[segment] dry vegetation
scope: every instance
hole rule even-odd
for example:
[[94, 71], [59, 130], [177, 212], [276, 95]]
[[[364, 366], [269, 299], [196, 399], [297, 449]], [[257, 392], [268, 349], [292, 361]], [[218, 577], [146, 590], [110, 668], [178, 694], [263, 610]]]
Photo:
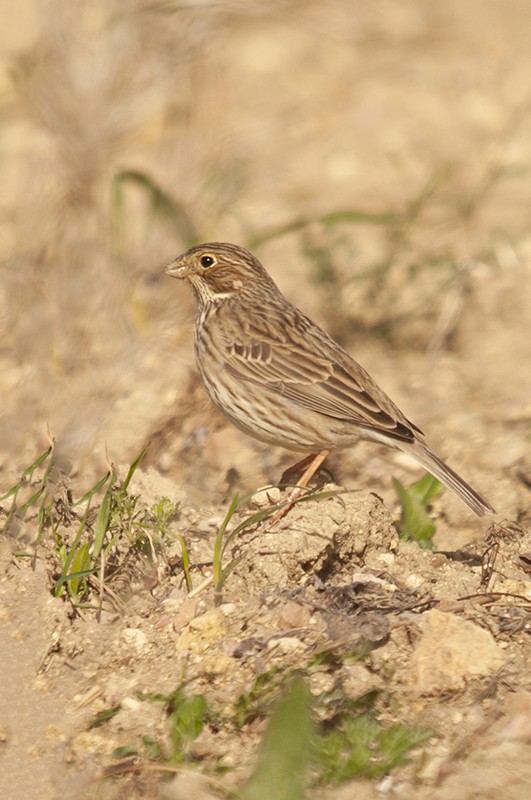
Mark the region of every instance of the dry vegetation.
[[[190, 3], [139, 0], [22, 2], [16, 20], [3, 0], [0, 141], [2, 158], [0, 252], [1, 386], [0, 495], [20, 486], [0, 503], [1, 796], [7, 798], [72, 796], [92, 798], [147, 797], [198, 800], [239, 795], [246, 800], [302, 798], [304, 776], [267, 788], [268, 774], [293, 775], [274, 742], [287, 736], [300, 763], [310, 759], [308, 797], [336, 800], [382, 796], [437, 800], [530, 796], [531, 693], [528, 674], [531, 435], [531, 303], [529, 211], [531, 204], [531, 10], [526, 0], [452, 2], [362, 0]], [[437, 553], [397, 539], [400, 510], [390, 477], [409, 485], [419, 474], [403, 456], [364, 446], [331, 459], [331, 494], [299, 505], [271, 532], [263, 520], [266, 495], [239, 507], [222, 528], [230, 501], [277, 480], [290, 456], [246, 439], [210, 407], [193, 367], [193, 303], [181, 286], [160, 275], [163, 264], [194, 242], [217, 239], [251, 246], [287, 294], [345, 345], [428, 434], [429, 441], [498, 507], [500, 524], [488, 529], [445, 491], [432, 501]], [[300, 673], [292, 691], [264, 734], [272, 703]], [[322, 743], [310, 757], [310, 715]], [[127, 468], [149, 442], [146, 455], [127, 483]], [[344, 753], [356, 752], [362, 765], [349, 772]], [[24, 470], [46, 451], [46, 457], [19, 481]]]

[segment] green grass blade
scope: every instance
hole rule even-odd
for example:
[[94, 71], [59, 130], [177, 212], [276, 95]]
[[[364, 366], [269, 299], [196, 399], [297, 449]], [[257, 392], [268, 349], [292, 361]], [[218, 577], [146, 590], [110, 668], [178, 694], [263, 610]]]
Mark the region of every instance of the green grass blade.
[[[54, 595], [57, 596], [60, 594], [60, 590], [62, 586], [70, 581], [74, 581], [78, 579], [84, 578], [90, 575], [96, 574], [97, 570], [96, 568], [92, 568], [83, 570], [76, 571], [63, 575], [58, 579], [54, 585]], [[76, 586], [77, 589], [77, 583]]]
[[89, 723], [86, 730], [91, 730], [102, 725], [103, 724], [114, 717], [122, 708], [121, 704], [117, 704], [117, 705], [107, 708], [97, 713], [93, 719]]
[[227, 579], [230, 574], [241, 562], [243, 557], [239, 557], [234, 559], [225, 567], [222, 570], [220, 578], [219, 583], [216, 587], [216, 591], [219, 595]]
[[[60, 577], [56, 583], [54, 589], [54, 595], [57, 596], [61, 589], [71, 570], [73, 560], [85, 528], [89, 510], [88, 506], [79, 526], [75, 537], [71, 547], [63, 562], [63, 568]], [[61, 559], [63, 560], [62, 551], [61, 549]]]
[[310, 712], [310, 697], [308, 688], [302, 679], [298, 678], [293, 681], [287, 695], [278, 701], [261, 742], [256, 768], [250, 779], [238, 795], [239, 800], [304, 800], [308, 766], [310, 759], [313, 729]]
[[225, 517], [217, 532], [214, 546], [213, 563], [213, 582], [216, 590], [222, 578], [222, 557], [224, 540], [226, 529], [239, 504], [239, 498], [236, 492], [231, 502]]
[[19, 513], [23, 516], [29, 508], [36, 503], [45, 491], [46, 488], [43, 484], [26, 502], [19, 507]]
[[179, 539], [181, 546], [181, 550], [183, 562], [183, 569], [187, 586], [188, 592], [191, 592], [193, 589], [193, 582], [191, 577], [189, 556], [186, 544], [183, 536], [179, 535]]
[[369, 224], [389, 226], [396, 226], [402, 224], [404, 220], [404, 215], [392, 212], [372, 213], [359, 210], [340, 210], [313, 217], [301, 217], [284, 224], [267, 229], [248, 238], [248, 247], [252, 249], [266, 242], [304, 229], [315, 224], [332, 225], [344, 222], [355, 224]]
[[[221, 554], [224, 554], [227, 548], [237, 535], [247, 528], [259, 523], [272, 516], [275, 512], [283, 507], [284, 502], [281, 502], [268, 507], [257, 512], [245, 518], [229, 535], [224, 538]], [[324, 499], [344, 493], [344, 490], [328, 490], [320, 492], [313, 492], [307, 489], [304, 494], [296, 498], [292, 501], [292, 505], [296, 505], [303, 502]], [[292, 485], [282, 485], [282, 489], [288, 486], [290, 489]], [[294, 484], [292, 488], [297, 487]], [[249, 498], [254, 495], [250, 494]]]
[[[0, 502], [14, 496], [14, 504], [17, 494], [32, 476], [35, 470], [49, 457], [53, 450], [53, 446], [50, 446], [30, 465], [23, 471], [20, 478], [4, 495], [0, 496]], [[51, 463], [40, 484], [44, 485], [51, 466]]]
[[113, 468], [110, 482], [102, 501], [96, 520], [94, 542], [92, 556], [93, 564], [95, 563], [102, 549], [105, 536], [108, 530], [114, 489], [114, 482], [116, 478], [115, 470]]
[[32, 476], [34, 471], [49, 457], [53, 450], [53, 445], [50, 445], [36, 460], [36, 461], [26, 468], [22, 474], [22, 479]]
[[129, 486], [130, 482], [140, 463], [144, 457], [151, 443], [148, 443], [143, 449], [131, 465], [129, 469], [125, 480], [122, 486], [122, 491], [126, 492]]
[[427, 506], [441, 491], [442, 485], [439, 480], [429, 473], [426, 473], [423, 477], [411, 486], [409, 490], [414, 492], [423, 506]]
[[83, 504], [90, 501], [94, 495], [100, 491], [112, 475], [111, 471], [110, 471], [102, 478], [89, 490], [78, 500], [72, 503], [72, 508]]

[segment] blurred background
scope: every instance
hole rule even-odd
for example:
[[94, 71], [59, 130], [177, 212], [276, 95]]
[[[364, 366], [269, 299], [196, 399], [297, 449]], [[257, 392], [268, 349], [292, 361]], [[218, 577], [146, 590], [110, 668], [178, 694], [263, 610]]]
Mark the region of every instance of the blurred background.
[[[197, 501], [220, 499], [235, 486], [248, 489], [275, 478], [293, 457], [250, 441], [213, 412], [196, 375], [193, 355], [194, 301], [183, 285], [161, 274], [162, 265], [194, 243], [211, 240], [234, 241], [255, 251], [289, 298], [324, 325], [372, 374], [428, 436], [430, 443], [505, 510], [514, 510], [528, 491], [531, 370], [530, 210], [531, 206], [531, 7], [526, 0], [447, 2], [372, 0], [193, 1], [149, 0], [19, 0], [16, 6], [0, 1], [0, 99], [0, 309], [1, 479], [3, 485], [55, 438], [60, 462], [74, 477], [100, 473], [108, 459], [125, 465], [151, 440], [148, 462], [177, 479]], [[361, 446], [339, 458], [334, 466], [344, 483], [390, 481], [389, 470], [410, 468], [399, 454], [382, 457], [377, 448]]]

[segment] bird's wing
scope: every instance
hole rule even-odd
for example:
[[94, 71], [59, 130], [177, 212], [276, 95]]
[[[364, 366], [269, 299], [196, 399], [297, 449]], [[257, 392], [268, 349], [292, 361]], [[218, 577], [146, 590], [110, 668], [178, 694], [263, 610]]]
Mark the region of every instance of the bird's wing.
[[244, 332], [230, 324], [225, 327], [226, 343], [224, 368], [238, 380], [251, 382], [314, 412], [349, 423], [380, 431], [385, 435], [405, 441], [414, 441], [416, 433], [421, 433], [400, 411], [370, 377], [368, 373], [311, 321], [299, 313], [276, 324], [260, 315], [255, 316]]

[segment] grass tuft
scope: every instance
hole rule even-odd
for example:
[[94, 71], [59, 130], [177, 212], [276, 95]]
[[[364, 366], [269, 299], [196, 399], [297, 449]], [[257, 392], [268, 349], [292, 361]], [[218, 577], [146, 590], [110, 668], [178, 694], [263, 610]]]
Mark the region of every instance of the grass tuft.
[[[72, 498], [70, 490], [65, 490], [63, 477], [55, 467], [52, 445], [26, 468], [13, 486], [0, 497], [0, 510], [4, 516], [1, 533], [16, 537], [20, 529], [31, 530], [30, 522], [37, 522], [37, 533], [30, 550], [15, 551], [15, 557], [37, 559], [40, 545], [50, 545], [44, 551], [51, 551], [55, 562], [52, 572], [52, 595], [67, 599], [75, 609], [95, 609], [100, 612], [104, 596], [110, 593], [110, 583], [136, 562], [142, 571], [146, 558], [154, 560], [159, 543], [166, 537], [175, 537], [168, 527], [179, 512], [179, 506], [164, 497], [150, 509], [139, 507], [139, 498], [129, 491], [130, 484], [147, 450], [143, 449], [132, 463], [124, 479], [120, 480], [114, 466], [76, 501]], [[191, 585], [189, 562], [184, 548], [183, 561], [187, 584]]]

